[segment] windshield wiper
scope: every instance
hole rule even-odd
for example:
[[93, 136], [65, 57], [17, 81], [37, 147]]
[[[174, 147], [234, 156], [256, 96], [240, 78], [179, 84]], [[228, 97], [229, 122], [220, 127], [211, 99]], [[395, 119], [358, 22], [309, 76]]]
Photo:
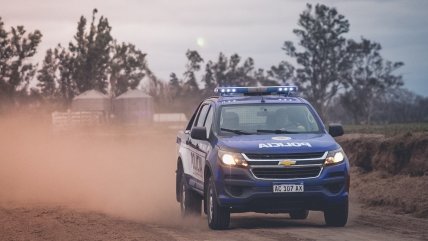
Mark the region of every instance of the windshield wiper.
[[220, 130], [228, 132], [231, 132], [236, 134], [245, 135], [249, 135], [253, 133], [251, 133], [240, 130], [234, 129], [220, 128]]
[[289, 131], [280, 129], [274, 130], [266, 130], [260, 129], [262, 130], [257, 130], [258, 133], [267, 133], [282, 134], [296, 134], [301, 132]]

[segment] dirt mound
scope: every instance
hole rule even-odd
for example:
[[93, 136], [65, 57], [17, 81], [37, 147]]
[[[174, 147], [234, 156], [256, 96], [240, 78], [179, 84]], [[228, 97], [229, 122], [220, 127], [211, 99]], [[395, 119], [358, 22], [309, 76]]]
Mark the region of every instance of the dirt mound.
[[416, 217], [423, 218], [428, 218], [428, 190], [425, 185], [428, 183], [428, 176], [414, 177], [406, 175], [385, 175], [382, 173], [376, 171], [368, 173], [362, 173], [354, 170], [351, 175], [352, 176], [351, 187], [351, 194], [357, 194], [359, 201], [369, 206], [375, 207], [398, 214], [410, 214]]
[[380, 135], [358, 135], [354, 134], [337, 139], [350, 159], [351, 165], [358, 167], [367, 172], [376, 171], [385, 172], [394, 175], [401, 174], [405, 175], [418, 176], [428, 175], [428, 162], [426, 158], [428, 155], [428, 133], [406, 133], [408, 134], [394, 136], [386, 138]]
[[338, 140], [347, 154], [351, 164], [352, 169], [351, 180], [351, 193], [357, 196], [360, 201], [368, 206], [379, 208], [383, 211], [390, 211], [401, 214], [410, 214], [417, 217], [424, 218], [428, 218], [428, 188], [425, 187], [428, 182], [428, 161], [426, 157], [428, 156], [428, 133], [407, 133], [386, 138], [382, 135], [364, 134], [352, 134], [343, 136]]

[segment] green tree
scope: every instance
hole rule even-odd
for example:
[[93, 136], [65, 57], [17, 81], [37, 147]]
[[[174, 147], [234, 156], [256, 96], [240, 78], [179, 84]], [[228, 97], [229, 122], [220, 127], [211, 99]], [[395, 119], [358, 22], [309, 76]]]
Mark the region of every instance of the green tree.
[[199, 86], [200, 81], [197, 77], [197, 72], [201, 71], [201, 65], [204, 61], [197, 51], [193, 50], [187, 50], [186, 53], [187, 62], [185, 67], [185, 71], [182, 78], [178, 78], [175, 73], [171, 73], [169, 82], [166, 88], [163, 84], [158, 85], [162, 91], [162, 95], [159, 97], [169, 96], [169, 98], [154, 98], [158, 100], [158, 105], [162, 106], [164, 110], [165, 109], [173, 111], [181, 110], [188, 115], [192, 114], [193, 109], [187, 107], [196, 105], [197, 103], [201, 101], [203, 94]]
[[283, 61], [282, 61], [276, 66], [272, 66], [270, 70], [267, 71], [267, 77], [271, 82], [271, 84], [282, 85], [291, 84], [291, 82], [294, 82], [294, 74], [295, 68], [290, 63]]
[[57, 48], [53, 51], [52, 49], [48, 49], [45, 56], [42, 67], [38, 72], [38, 77], [37, 75], [38, 82], [37, 86], [39, 87], [41, 92], [42, 96], [49, 99], [49, 98], [53, 98], [56, 94], [56, 90], [57, 74], [58, 65], [56, 55], [57, 57]]
[[129, 44], [124, 43], [118, 44], [115, 43], [112, 49], [112, 57], [109, 64], [110, 66], [109, 71], [110, 75], [109, 80], [110, 78], [111, 93], [113, 96], [117, 96], [125, 92], [130, 89], [134, 89], [138, 87], [141, 81], [146, 75], [147, 69], [145, 57], [146, 57], [146, 54], [137, 49], [133, 44]]
[[180, 81], [175, 73], [171, 73], [170, 75], [169, 86], [171, 97], [172, 98], [177, 98], [177, 97], [181, 96], [182, 90], [182, 82]]
[[78, 23], [77, 32], [74, 38], [74, 42], [69, 42], [69, 50], [74, 60], [73, 77], [79, 93], [92, 89], [95, 89], [104, 93], [107, 93], [108, 81], [108, 71], [110, 59], [110, 49], [112, 44], [111, 28], [109, 24], [108, 19], [101, 16], [96, 25], [96, 17], [97, 9], [93, 9], [92, 20], [89, 27], [89, 31], [86, 30], [87, 26], [87, 19], [82, 15]]
[[336, 96], [340, 88], [345, 85], [349, 78], [349, 74], [352, 63], [347, 52], [347, 42], [344, 36], [349, 30], [349, 22], [343, 15], [339, 14], [335, 8], [331, 8], [319, 3], [314, 8], [311, 4], [307, 4], [307, 8], [300, 15], [298, 22], [299, 28], [292, 30], [299, 40], [298, 44], [301, 50], [297, 49], [291, 40], [285, 42], [283, 48], [287, 55], [295, 59], [297, 63], [295, 78], [296, 83], [305, 96], [315, 107], [324, 119], [327, 119], [326, 110], [334, 96]]
[[70, 106], [71, 102], [75, 95], [79, 93], [73, 75], [75, 67], [75, 61], [70, 52], [66, 49], [59, 45], [55, 51], [58, 64], [59, 77], [58, 80], [58, 88], [57, 92], [65, 107]]
[[185, 94], [198, 94], [199, 89], [198, 82], [194, 73], [199, 71], [201, 67], [201, 63], [204, 61], [197, 51], [193, 50], [187, 50], [186, 55], [188, 61], [186, 65], [186, 69], [184, 73], [184, 79], [183, 83], [184, 83], [183, 87]]
[[208, 61], [205, 67], [205, 73], [202, 80], [205, 84], [205, 92], [211, 94], [214, 88], [218, 86], [254, 86], [257, 82], [254, 71], [254, 61], [251, 57], [242, 62], [241, 57], [237, 54], [233, 54], [229, 58], [221, 52], [218, 57], [217, 62]]
[[29, 63], [28, 59], [36, 54], [37, 48], [41, 41], [42, 35], [40, 31], [36, 30], [27, 34], [25, 29], [23, 26], [11, 27], [10, 31], [7, 31], [4, 27], [4, 23], [0, 17], [0, 96], [3, 100], [16, 101], [15, 97], [26, 95], [27, 93], [29, 82], [33, 78], [36, 71], [36, 64]]
[[366, 124], [370, 124], [373, 115], [375, 111], [377, 101], [381, 101], [392, 89], [397, 88], [403, 85], [402, 76], [393, 73], [404, 64], [401, 62], [393, 62], [384, 60], [380, 53], [381, 49], [381, 44], [362, 38], [360, 43], [349, 39], [348, 52], [352, 54], [353, 66], [351, 76], [347, 90], [340, 98], [343, 105], [353, 117], [354, 123], [358, 124], [364, 120]]
[[265, 70], [260, 68], [253, 73], [254, 77], [259, 84], [263, 86], [270, 86], [289, 85], [293, 82], [294, 74], [294, 68], [291, 64], [284, 61], [282, 61], [276, 66], [272, 66], [269, 70], [265, 71]]
[[[220, 86], [254, 86], [258, 80], [255, 75], [254, 66], [254, 60], [248, 57], [245, 61], [241, 61], [241, 57], [237, 54], [234, 54], [229, 57], [220, 52], [216, 62], [210, 60], [205, 65], [205, 72], [201, 75], [201, 79], [199, 81], [197, 78], [196, 72], [200, 71], [202, 62], [204, 61], [197, 51], [187, 50], [186, 55], [188, 62], [186, 65], [186, 70], [183, 75], [183, 79], [180, 80], [175, 73], [171, 73], [169, 84], [170, 93], [176, 97], [183, 96], [190, 96], [198, 100], [202, 97], [212, 95], [215, 87]], [[199, 83], [203, 83], [205, 85], [202, 89], [199, 87]]]
[[[106, 93], [110, 93], [111, 96], [117, 96], [128, 90], [137, 88], [145, 77], [149, 78], [150, 84], [159, 82], [156, 77], [148, 67], [146, 60], [146, 55], [134, 45], [130, 43], [119, 43], [110, 35], [111, 29], [108, 20], [102, 16], [97, 20], [96, 15], [98, 10], [94, 9], [92, 13], [92, 20], [89, 26], [86, 18], [82, 15], [78, 21], [76, 33], [66, 49], [59, 44], [54, 51], [48, 51], [45, 57], [43, 66], [39, 72], [38, 77], [39, 83], [38, 85], [45, 97], [50, 96], [55, 96], [68, 107], [74, 96], [88, 90], [93, 89]], [[56, 91], [51, 90], [56, 85]]]

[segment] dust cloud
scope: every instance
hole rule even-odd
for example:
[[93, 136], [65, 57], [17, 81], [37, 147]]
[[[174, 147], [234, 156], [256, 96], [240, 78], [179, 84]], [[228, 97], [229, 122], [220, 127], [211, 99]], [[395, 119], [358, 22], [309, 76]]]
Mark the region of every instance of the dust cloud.
[[145, 127], [107, 127], [82, 129], [78, 131], [59, 133], [52, 133], [49, 116], [39, 117], [33, 115], [17, 114], [12, 116], [0, 117], [0, 205], [56, 205], [100, 212], [127, 218], [149, 221], [172, 222], [179, 220], [178, 205], [175, 200], [175, 132], [165, 128]]

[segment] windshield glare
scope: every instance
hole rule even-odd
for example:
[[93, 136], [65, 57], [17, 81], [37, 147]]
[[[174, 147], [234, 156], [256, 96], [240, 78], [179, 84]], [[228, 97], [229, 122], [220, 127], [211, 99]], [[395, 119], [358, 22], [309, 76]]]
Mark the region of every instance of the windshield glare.
[[255, 104], [251, 105], [234, 105], [222, 106], [221, 109], [219, 121], [220, 133], [225, 134], [227, 133], [238, 134], [275, 133], [311, 133], [320, 132], [320, 128], [315, 118], [307, 105], [303, 104]]

